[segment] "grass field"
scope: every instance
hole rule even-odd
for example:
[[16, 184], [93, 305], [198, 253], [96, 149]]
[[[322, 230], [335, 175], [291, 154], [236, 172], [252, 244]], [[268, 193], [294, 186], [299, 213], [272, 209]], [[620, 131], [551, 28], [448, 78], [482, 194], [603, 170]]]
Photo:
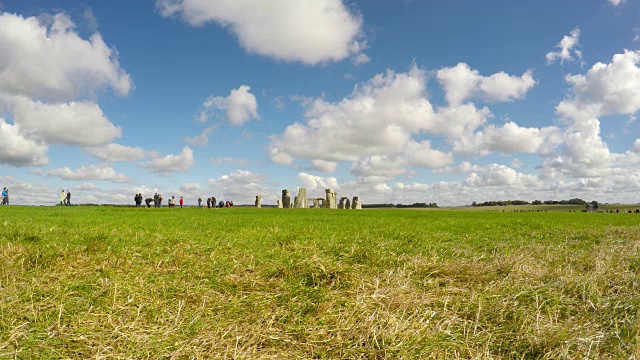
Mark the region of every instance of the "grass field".
[[640, 215], [560, 212], [536, 213], [449, 211], [380, 210], [184, 209], [147, 209], [96, 207], [46, 208], [0, 207], [0, 358], [148, 358], [329, 359], [344, 358], [533, 359], [593, 358], [640, 359]]

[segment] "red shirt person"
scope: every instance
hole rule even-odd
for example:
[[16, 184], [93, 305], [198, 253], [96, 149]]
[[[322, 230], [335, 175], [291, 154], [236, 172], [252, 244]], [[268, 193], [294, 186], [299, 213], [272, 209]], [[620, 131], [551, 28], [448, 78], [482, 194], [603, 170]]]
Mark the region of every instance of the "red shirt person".
[[179, 200], [180, 208], [184, 207], [183, 206], [184, 201], [182, 195]]

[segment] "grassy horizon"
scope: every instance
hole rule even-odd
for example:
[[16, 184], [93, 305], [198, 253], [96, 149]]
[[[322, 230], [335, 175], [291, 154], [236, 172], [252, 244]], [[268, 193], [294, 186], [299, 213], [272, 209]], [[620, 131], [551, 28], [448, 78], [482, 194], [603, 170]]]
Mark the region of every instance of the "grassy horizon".
[[465, 211], [360, 210], [268, 209], [235, 208], [227, 209], [141, 209], [121, 207], [11, 207], [0, 208], [0, 358], [308, 358], [465, 358], [639, 358], [640, 252], [640, 215], [567, 212], [529, 213]]

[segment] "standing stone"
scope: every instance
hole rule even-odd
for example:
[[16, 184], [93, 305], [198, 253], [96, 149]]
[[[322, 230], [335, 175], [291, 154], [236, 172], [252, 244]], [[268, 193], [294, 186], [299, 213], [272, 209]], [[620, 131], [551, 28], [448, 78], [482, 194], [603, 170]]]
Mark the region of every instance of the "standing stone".
[[338, 209], [345, 209], [346, 207], [346, 201], [348, 201], [348, 198], [344, 197], [342, 197], [339, 202], [338, 207]]
[[282, 202], [283, 208], [289, 208], [291, 207], [291, 203], [290, 194], [289, 190], [282, 190]]
[[345, 198], [345, 209], [351, 209], [351, 203], [349, 199], [350, 198]]
[[294, 207], [297, 208], [308, 208], [308, 203], [306, 191], [306, 188], [299, 188], [299, 192], [297, 196], [295, 198]]
[[313, 199], [313, 208], [316, 209], [320, 208], [320, 200], [316, 198], [317, 199]]
[[325, 190], [326, 194], [325, 203], [325, 208], [333, 209], [337, 209], [338, 208], [337, 197], [337, 193], [335, 192], [330, 189]]
[[262, 201], [261, 196], [256, 196], [255, 205], [256, 208], [261, 208], [261, 203]]
[[354, 196], [352, 202], [352, 209], [362, 209], [361, 203], [360, 201], [360, 197], [358, 196]]
[[277, 200], [277, 207], [279, 208], [283, 208], [282, 200]]

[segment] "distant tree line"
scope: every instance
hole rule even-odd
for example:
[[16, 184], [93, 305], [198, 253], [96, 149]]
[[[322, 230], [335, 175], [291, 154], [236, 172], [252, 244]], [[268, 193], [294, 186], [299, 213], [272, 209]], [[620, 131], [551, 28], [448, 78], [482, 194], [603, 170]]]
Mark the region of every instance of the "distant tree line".
[[388, 203], [390, 204], [363, 204], [362, 207], [365, 208], [438, 208], [438, 207], [437, 203], [414, 203], [410, 205], [398, 204], [394, 204]]
[[[539, 200], [535, 200], [530, 203], [526, 201], [520, 200], [493, 201], [486, 201], [481, 203], [473, 202], [472, 206], [476, 207], [489, 206], [496, 206], [519, 205], [582, 205], [587, 205], [587, 202], [582, 199], [578, 198], [575, 198], [567, 200], [547, 200], [543, 201]], [[597, 200], [590, 203], [594, 204], [597, 209]]]

